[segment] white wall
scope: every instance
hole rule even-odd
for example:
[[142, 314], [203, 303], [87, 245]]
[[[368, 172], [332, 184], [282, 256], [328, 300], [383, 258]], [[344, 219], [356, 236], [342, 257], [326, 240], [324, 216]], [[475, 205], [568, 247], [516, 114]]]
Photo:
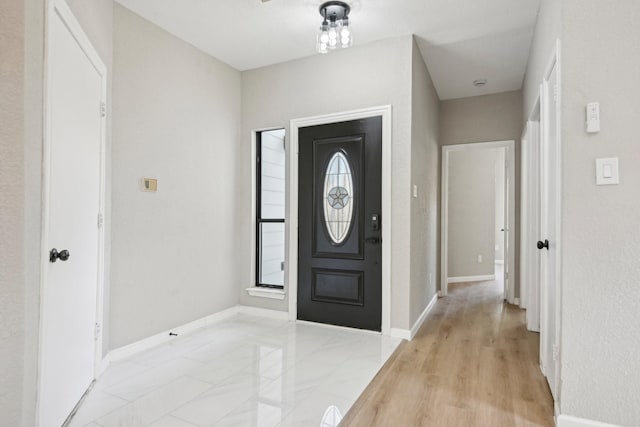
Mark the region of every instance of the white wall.
[[[498, 150], [494, 149], [474, 149], [462, 151], [453, 151], [449, 153], [448, 193], [448, 241], [447, 266], [449, 278], [474, 276], [493, 275], [495, 270], [494, 260], [495, 250], [495, 166]], [[478, 256], [482, 256], [482, 262], [478, 261]]]
[[[236, 200], [242, 193], [237, 184], [239, 158], [250, 159], [249, 155], [239, 148], [241, 85], [240, 73], [116, 4], [114, 8], [113, 144], [112, 267], [110, 313], [110, 347], [115, 348], [230, 307], [237, 304], [242, 271], [238, 269], [238, 238], [251, 222], [236, 213]], [[143, 193], [139, 188], [142, 177], [158, 178], [158, 193]]]
[[0, 262], [0, 343], [0, 425], [20, 425], [22, 407], [21, 403], [23, 383], [23, 357], [25, 304], [23, 266], [24, 226], [24, 109], [24, 6], [24, 2], [1, 2], [0, 7], [0, 140], [0, 194], [2, 198], [0, 202], [0, 238], [2, 253]]
[[[392, 328], [409, 328], [410, 263], [407, 255], [410, 251], [411, 108], [412, 38], [407, 36], [377, 42], [325, 55], [320, 55], [248, 71], [242, 73], [243, 86], [242, 97], [243, 119], [240, 160], [238, 164], [238, 194], [246, 195], [237, 199], [236, 211], [243, 214], [237, 220], [250, 225], [251, 215], [251, 133], [259, 129], [288, 126], [291, 119], [388, 104], [393, 107], [392, 188], [392, 281], [393, 285], [392, 312]], [[288, 301], [269, 300], [248, 296], [245, 289], [253, 284], [250, 261], [252, 227], [245, 227], [237, 236], [241, 248], [238, 253], [236, 266], [243, 274], [239, 287], [240, 303], [286, 311]]]
[[435, 294], [439, 276], [440, 259], [439, 254], [439, 215], [440, 211], [439, 176], [440, 151], [439, 140], [439, 100], [423, 58], [414, 39], [412, 50], [411, 137], [411, 184], [418, 187], [418, 196], [411, 199], [411, 260], [410, 325], [414, 324]]
[[[562, 66], [563, 136], [563, 268], [561, 374], [562, 378], [561, 413], [626, 426], [640, 426], [640, 316], [637, 311], [640, 304], [640, 145], [638, 134], [638, 115], [640, 111], [640, 87], [638, 81], [640, 74], [640, 3], [636, 0], [620, 0], [613, 2], [594, 0], [564, 0]], [[595, 158], [618, 157], [620, 162], [620, 186], [595, 186]], [[585, 132], [585, 104], [592, 101], [600, 101], [602, 132], [592, 135]]]

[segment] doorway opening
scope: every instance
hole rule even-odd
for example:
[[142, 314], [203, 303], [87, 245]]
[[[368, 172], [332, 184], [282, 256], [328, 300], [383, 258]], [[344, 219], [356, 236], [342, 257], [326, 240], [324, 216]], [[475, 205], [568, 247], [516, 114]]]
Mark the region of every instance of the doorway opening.
[[498, 141], [493, 142], [462, 144], [443, 147], [442, 190], [442, 241], [441, 252], [442, 266], [441, 296], [447, 296], [448, 283], [457, 283], [496, 280], [502, 284], [505, 300], [512, 304], [518, 304], [514, 278], [515, 266], [515, 166], [515, 141]]

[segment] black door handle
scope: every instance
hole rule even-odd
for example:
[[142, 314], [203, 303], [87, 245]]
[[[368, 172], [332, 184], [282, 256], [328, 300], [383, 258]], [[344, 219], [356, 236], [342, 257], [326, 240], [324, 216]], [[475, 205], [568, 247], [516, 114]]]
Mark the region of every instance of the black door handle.
[[366, 243], [373, 244], [380, 244], [382, 241], [382, 239], [377, 237], [372, 237], [370, 238], [366, 238], [365, 241]]
[[545, 249], [549, 250], [549, 241], [545, 239], [544, 242], [540, 241], [537, 242], [537, 248], [541, 250], [544, 248], [547, 248]]
[[65, 249], [59, 252], [56, 248], [53, 248], [50, 252], [50, 262], [54, 263], [59, 259], [62, 261], [66, 261], [69, 259], [70, 255], [69, 251]]

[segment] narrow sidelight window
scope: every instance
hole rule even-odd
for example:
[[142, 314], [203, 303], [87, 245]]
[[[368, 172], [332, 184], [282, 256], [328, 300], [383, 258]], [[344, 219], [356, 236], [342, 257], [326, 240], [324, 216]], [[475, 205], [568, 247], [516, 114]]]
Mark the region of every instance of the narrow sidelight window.
[[256, 196], [256, 286], [278, 288], [284, 287], [285, 232], [285, 129], [258, 132], [256, 136]]

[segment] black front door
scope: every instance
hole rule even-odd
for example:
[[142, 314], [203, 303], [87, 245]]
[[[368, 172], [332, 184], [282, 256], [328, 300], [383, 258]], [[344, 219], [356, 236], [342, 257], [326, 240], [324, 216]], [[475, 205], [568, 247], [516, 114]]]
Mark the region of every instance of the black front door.
[[382, 117], [365, 119], [303, 128], [299, 129], [299, 182], [298, 319], [377, 331], [381, 331], [381, 260], [382, 256], [381, 227], [381, 163]]

